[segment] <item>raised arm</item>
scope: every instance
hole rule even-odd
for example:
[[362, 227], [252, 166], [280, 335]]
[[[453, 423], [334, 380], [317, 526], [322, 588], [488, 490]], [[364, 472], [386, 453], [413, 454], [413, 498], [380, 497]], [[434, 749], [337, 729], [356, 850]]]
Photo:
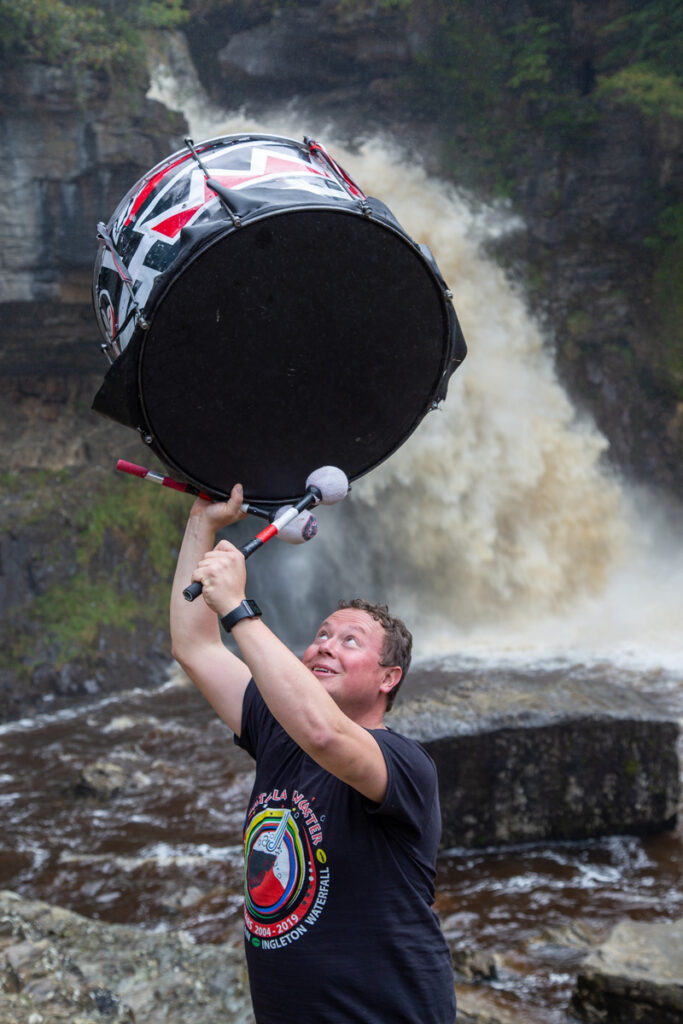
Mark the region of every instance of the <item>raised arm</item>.
[[[250, 677], [250, 669], [224, 646], [215, 612], [205, 601], [211, 591], [210, 570], [203, 576], [197, 573], [198, 565], [214, 545], [217, 530], [242, 518], [240, 507], [243, 499], [241, 485], [235, 485], [228, 502], [211, 504], [198, 498], [190, 513], [178, 559], [172, 589], [170, 611], [170, 624], [173, 656], [222, 718], [235, 733], [240, 734], [243, 696]], [[186, 601], [182, 592], [191, 579], [206, 579], [203, 595], [192, 602]]]

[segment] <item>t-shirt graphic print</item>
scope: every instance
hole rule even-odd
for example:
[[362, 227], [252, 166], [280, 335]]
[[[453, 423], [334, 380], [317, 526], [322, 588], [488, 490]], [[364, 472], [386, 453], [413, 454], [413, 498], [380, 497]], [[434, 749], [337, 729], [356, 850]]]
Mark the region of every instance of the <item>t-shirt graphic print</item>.
[[244, 829], [245, 879], [245, 923], [248, 941], [257, 948], [278, 949], [299, 939], [316, 923], [325, 906], [329, 884], [329, 869], [326, 865], [326, 855], [322, 846], [322, 827], [305, 796], [294, 789], [290, 807], [287, 790], [260, 794], [250, 809]]

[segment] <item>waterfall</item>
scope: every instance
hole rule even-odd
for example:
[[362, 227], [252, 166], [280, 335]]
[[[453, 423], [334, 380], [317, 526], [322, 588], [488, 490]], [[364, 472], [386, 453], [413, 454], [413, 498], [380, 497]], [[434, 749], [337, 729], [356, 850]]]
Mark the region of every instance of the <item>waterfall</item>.
[[506, 209], [486, 206], [433, 177], [389, 139], [371, 138], [352, 151], [335, 141], [333, 127], [315, 124], [291, 110], [261, 121], [211, 108], [203, 94], [179, 36], [164, 56], [156, 53], [151, 97], [185, 113], [195, 139], [246, 131], [319, 138], [367, 193], [384, 201], [415, 240], [429, 245], [451, 290], [469, 350], [468, 358], [451, 380], [447, 399], [438, 411], [431, 412], [405, 444], [380, 467], [354, 483], [351, 495], [340, 505], [320, 511], [318, 539], [301, 549], [279, 548], [249, 562], [252, 588], [290, 642], [298, 643], [341, 596], [361, 595], [385, 601], [416, 630], [418, 654], [485, 649], [536, 651], [580, 646], [588, 652], [607, 648], [634, 657], [646, 647], [648, 664], [668, 650], [679, 665], [683, 584], [683, 560], [662, 508], [655, 523], [652, 496], [625, 486], [607, 465], [605, 440], [588, 417], [577, 412], [555, 374], [552, 347], [529, 312], [523, 296], [486, 253], [486, 242], [524, 227]]

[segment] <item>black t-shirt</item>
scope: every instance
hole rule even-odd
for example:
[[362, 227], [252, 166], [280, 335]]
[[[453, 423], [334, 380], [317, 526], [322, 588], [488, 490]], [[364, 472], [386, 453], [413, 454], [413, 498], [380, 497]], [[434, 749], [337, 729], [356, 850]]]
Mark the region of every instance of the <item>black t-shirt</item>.
[[450, 954], [432, 907], [436, 856], [441, 824], [434, 762], [417, 743], [389, 730], [372, 730], [387, 762], [389, 782], [385, 801], [378, 806], [320, 767], [290, 738], [272, 716], [252, 680], [245, 694], [241, 735], [235, 741], [256, 759], [256, 776], [244, 827], [245, 869], [245, 940], [254, 1012], [259, 1024], [454, 1024], [455, 1000]]

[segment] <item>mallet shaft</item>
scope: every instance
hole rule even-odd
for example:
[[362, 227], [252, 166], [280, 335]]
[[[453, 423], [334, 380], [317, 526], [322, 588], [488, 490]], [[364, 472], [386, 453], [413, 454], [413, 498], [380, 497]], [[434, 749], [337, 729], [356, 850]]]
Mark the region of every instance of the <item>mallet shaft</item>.
[[[321, 491], [316, 487], [310, 487], [304, 496], [296, 505], [292, 506], [256, 535], [252, 540], [248, 542], [239, 549], [246, 560], [284, 527], [294, 519], [303, 511], [319, 503], [321, 499]], [[187, 601], [192, 602], [202, 593], [202, 582], [194, 581], [183, 590], [183, 595]]]
[[149, 481], [178, 491], [187, 493], [198, 496], [207, 501], [214, 501], [214, 499], [191, 484], [179, 482], [167, 476], [163, 476], [156, 472], [129, 462], [125, 460], [118, 460], [116, 470], [127, 473]]

